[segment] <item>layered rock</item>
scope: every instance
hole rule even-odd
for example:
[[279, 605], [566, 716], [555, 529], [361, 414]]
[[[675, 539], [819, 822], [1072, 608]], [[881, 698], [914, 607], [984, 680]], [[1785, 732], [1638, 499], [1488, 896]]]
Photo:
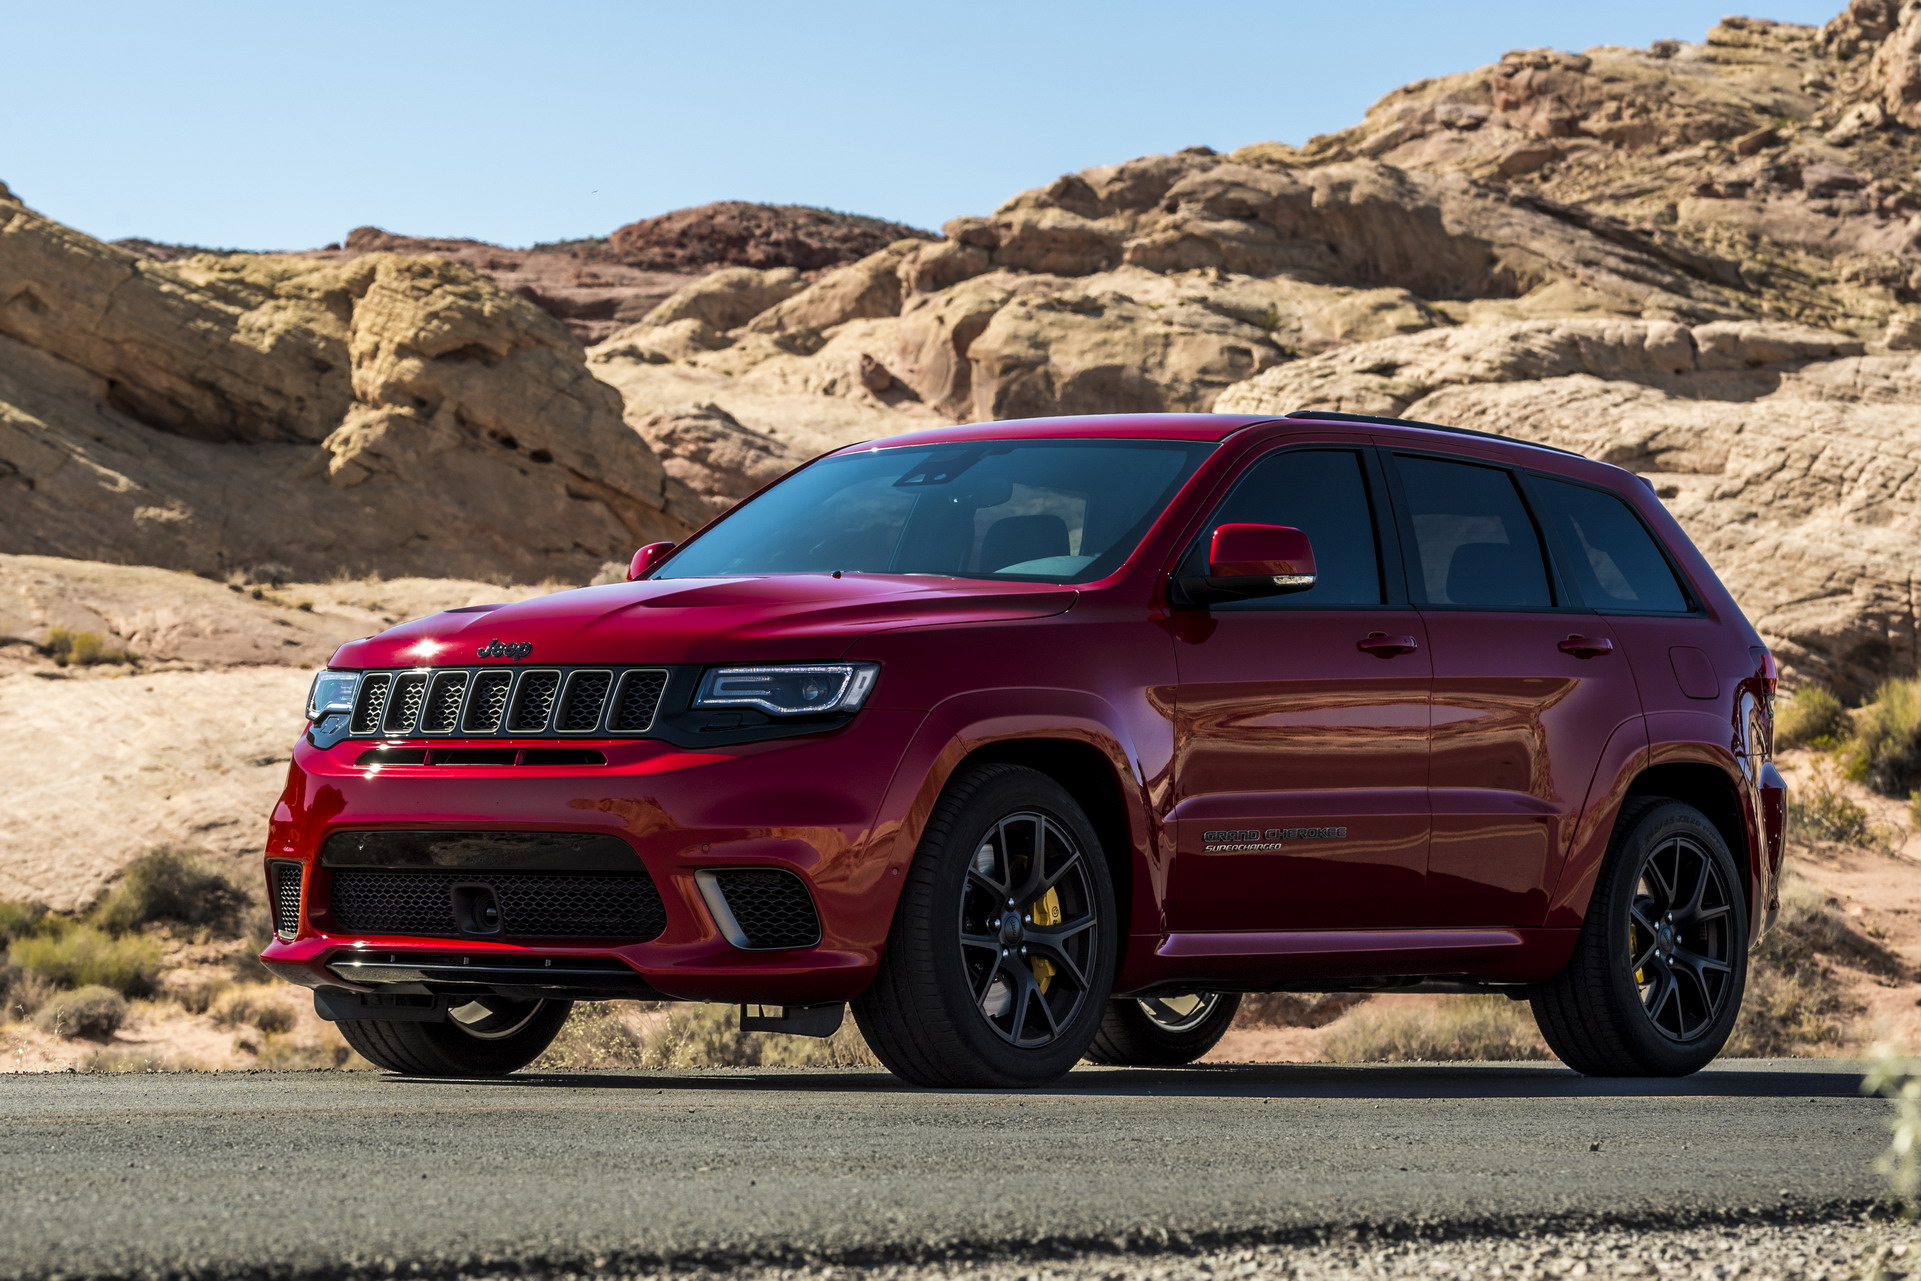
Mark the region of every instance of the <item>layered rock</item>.
[[372, 255], [339, 265], [273, 256], [195, 257], [164, 265], [103, 245], [10, 202], [0, 203], [0, 550], [144, 563], [216, 574], [267, 562], [310, 576], [369, 571], [540, 579], [586, 573], [638, 542], [682, 533], [705, 510], [621, 421], [619, 397], [588, 373], [574, 340], [550, 317], [464, 268], [439, 260]]
[[629, 265], [660, 270], [688, 270], [732, 265], [765, 269], [789, 267], [804, 271], [818, 271], [854, 261], [896, 240], [927, 234], [905, 224], [818, 208], [725, 201], [672, 212], [619, 227], [611, 236], [612, 248]]

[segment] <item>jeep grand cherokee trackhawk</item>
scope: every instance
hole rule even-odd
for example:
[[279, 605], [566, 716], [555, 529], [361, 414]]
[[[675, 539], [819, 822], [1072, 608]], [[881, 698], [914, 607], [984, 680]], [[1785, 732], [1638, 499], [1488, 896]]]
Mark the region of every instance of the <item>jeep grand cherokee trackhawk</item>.
[[1777, 913], [1786, 790], [1770, 758], [1776, 664], [1719, 581], [1645, 483], [1628, 472], [1545, 447], [1430, 424], [1306, 411], [1284, 417], [1114, 416], [1013, 421], [938, 429], [843, 449], [802, 467], [679, 544], [642, 547], [626, 583], [441, 613], [344, 646], [317, 680], [265, 854], [277, 935], [262, 955], [378, 1066], [416, 1074], [508, 1073], [535, 1059], [580, 1000], [644, 998], [739, 1003], [747, 1028], [830, 1034], [849, 1003], [872, 1050], [901, 1078], [932, 1086], [1024, 1086], [1056, 1079], [1076, 1062], [1176, 1065], [1206, 1053], [1249, 991], [1490, 991], [1528, 1000], [1554, 1052], [1587, 1074], [1687, 1074], [1717, 1054], [1741, 1005], [1748, 953]]

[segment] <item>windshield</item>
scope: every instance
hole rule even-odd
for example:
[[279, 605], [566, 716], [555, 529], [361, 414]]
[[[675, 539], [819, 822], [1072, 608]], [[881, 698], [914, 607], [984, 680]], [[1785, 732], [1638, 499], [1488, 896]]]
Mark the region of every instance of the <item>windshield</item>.
[[664, 579], [822, 572], [918, 574], [1056, 582], [1088, 582], [1119, 567], [1212, 445], [1177, 441], [1038, 440], [885, 448], [831, 456], [805, 468], [743, 505], [679, 552], [653, 577]]

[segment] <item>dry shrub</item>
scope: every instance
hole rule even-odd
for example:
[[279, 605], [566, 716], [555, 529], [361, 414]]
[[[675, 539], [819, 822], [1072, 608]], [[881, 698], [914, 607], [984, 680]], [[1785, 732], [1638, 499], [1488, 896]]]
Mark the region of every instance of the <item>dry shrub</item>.
[[1828, 961], [1834, 961], [1882, 978], [1906, 980], [1911, 972], [1895, 953], [1851, 924], [1832, 899], [1825, 898], [1806, 881], [1790, 873], [1781, 886], [1782, 909], [1774, 930], [1752, 958], [1742, 1011], [1724, 1053], [1733, 1057], [1784, 1057], [1814, 1054], [1845, 1044], [1847, 1026], [1864, 1007], [1847, 994]]
[[52, 627], [47, 642], [41, 648], [42, 652], [58, 666], [83, 666], [134, 662], [134, 656], [124, 648], [113, 645], [96, 633], [89, 631], [76, 631], [61, 627]]
[[536, 1070], [563, 1070], [636, 1068], [649, 1066], [646, 1043], [623, 1016], [623, 1005], [612, 1002], [577, 1003], [555, 1040], [533, 1065]]
[[262, 984], [233, 987], [221, 994], [209, 1009], [215, 1024], [222, 1027], [252, 1027], [270, 1036], [291, 1031], [295, 1021], [294, 1013], [286, 1004], [283, 994], [285, 989]]
[[16, 939], [43, 932], [49, 928], [49, 909], [42, 904], [12, 900], [0, 900], [0, 944], [8, 944]]
[[26, 1017], [32, 1015], [59, 992], [59, 988], [42, 976], [17, 969], [9, 965], [0, 965], [0, 1023], [11, 1017]]
[[261, 1069], [279, 1071], [333, 1070], [351, 1066], [363, 1067], [371, 1066], [354, 1054], [338, 1034], [329, 1029], [329, 1039], [319, 1042], [293, 1038], [282, 1034], [265, 1035], [256, 1052], [256, 1064]]
[[66, 1039], [108, 1040], [125, 1023], [129, 1007], [121, 994], [107, 987], [91, 985], [54, 996], [43, 1006], [36, 1018], [36, 1024], [41, 1030]]
[[159, 1058], [148, 1051], [116, 1047], [101, 1047], [91, 1051], [74, 1067], [77, 1072], [97, 1074], [173, 1073], [210, 1070], [203, 1062], [189, 1058], [175, 1057]]
[[552, 1069], [669, 1068], [784, 1066], [794, 1067], [871, 1066], [879, 1065], [850, 1019], [828, 1039], [743, 1032], [739, 1030], [737, 1006], [680, 1002], [667, 1006], [667, 1016], [643, 1039], [614, 1008], [604, 1003], [578, 1004], [565, 1029], [535, 1066]]
[[1855, 720], [1853, 737], [1844, 751], [1848, 776], [1887, 796], [1905, 796], [1921, 785], [1921, 678], [1906, 678], [1885, 682]]
[[126, 866], [119, 881], [96, 906], [92, 915], [96, 923], [117, 933], [127, 933], [149, 925], [165, 922], [224, 933], [241, 927], [254, 903], [253, 897], [205, 852], [164, 845], [141, 855]]
[[1235, 1021], [1238, 1026], [1250, 1028], [1277, 1028], [1286, 1027], [1319, 1028], [1334, 1022], [1349, 1010], [1369, 999], [1365, 993], [1259, 993], [1244, 996]]
[[1528, 1005], [1495, 995], [1436, 996], [1418, 1006], [1374, 1006], [1360, 1010], [1331, 1030], [1322, 1045], [1329, 1059], [1345, 1062], [1412, 1062], [1537, 1060], [1551, 1057], [1535, 1026]]
[[1790, 829], [1798, 838], [1884, 851], [1892, 847], [1893, 835], [1873, 822], [1867, 810], [1842, 791], [1842, 782], [1832, 757], [1822, 756], [1814, 762], [1807, 779], [1790, 791], [1788, 804]]
[[221, 996], [232, 988], [231, 980], [218, 972], [189, 972], [175, 971], [163, 978], [160, 995], [171, 1000], [187, 1013], [198, 1015], [208, 1013]]
[[55, 987], [65, 989], [96, 985], [111, 988], [127, 997], [150, 993], [160, 964], [161, 948], [155, 941], [131, 935], [117, 937], [90, 925], [67, 925], [59, 930], [18, 938], [8, 948], [7, 959], [9, 967], [43, 979]]
[[1823, 750], [1831, 750], [1845, 742], [1852, 732], [1852, 720], [1844, 706], [1831, 692], [1820, 686], [1809, 685], [1801, 687], [1779, 700], [1776, 710], [1774, 742], [1778, 748], [1812, 747]]

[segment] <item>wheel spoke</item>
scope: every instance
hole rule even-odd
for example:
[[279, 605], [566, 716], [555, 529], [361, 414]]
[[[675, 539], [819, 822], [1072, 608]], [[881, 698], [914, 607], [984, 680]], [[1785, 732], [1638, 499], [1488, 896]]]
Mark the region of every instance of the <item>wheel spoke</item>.
[[1070, 941], [1093, 928], [1097, 923], [1092, 914], [1086, 915], [1049, 927], [1033, 926], [1025, 931], [1025, 939], [1030, 945], [1044, 947], [1053, 952], [1062, 952]]
[[1702, 924], [1723, 918], [1731, 914], [1732, 908], [1730, 904], [1722, 904], [1714, 907], [1704, 908], [1692, 915], [1689, 919], [1691, 924]]
[[1731, 973], [1733, 966], [1729, 963], [1688, 949], [1680, 949], [1676, 951], [1674, 959], [1685, 966], [1699, 969], [1704, 972]]
[[1083, 991], [1087, 990], [1087, 982], [1085, 974], [1081, 966], [1065, 949], [1047, 941], [1037, 941], [1031, 933], [1028, 938], [1030, 948], [1046, 955], [1077, 989]]
[[[1673, 968], [1678, 975], [1685, 975], [1699, 1000], [1701, 1015], [1699, 1023], [1690, 1024], [1686, 1016], [1686, 1001], [1678, 1001], [1681, 1015], [1680, 1035], [1684, 1038], [1688, 1037], [1694, 1029], [1712, 1020], [1715, 1010], [1715, 1003], [1704, 976], [1699, 968], [1682, 961]], [[1674, 981], [1679, 995], [1680, 981], [1677, 976]]]
[[960, 942], [963, 947], [970, 947], [990, 951], [998, 952], [1000, 945], [999, 937], [995, 935], [972, 934], [963, 932], [960, 936]]
[[1713, 871], [1711, 861], [1703, 854], [1697, 854], [1699, 869], [1687, 902], [1684, 907], [1677, 909], [1676, 915], [1684, 919], [1696, 916], [1701, 911]]
[[1081, 853], [1077, 850], [1072, 850], [1064, 862], [1052, 873], [1043, 877], [1035, 892], [1034, 897], [1038, 897], [1059, 884], [1069, 872], [1075, 869], [1082, 859]]
[[[1675, 904], [1676, 883], [1674, 879], [1664, 872], [1660, 865], [1662, 854], [1666, 851], [1658, 851], [1647, 860], [1645, 874], [1661, 901], [1656, 905], [1663, 911], [1672, 909]], [[1677, 854], [1676, 862], [1678, 871], [1678, 846], [1676, 846]]]

